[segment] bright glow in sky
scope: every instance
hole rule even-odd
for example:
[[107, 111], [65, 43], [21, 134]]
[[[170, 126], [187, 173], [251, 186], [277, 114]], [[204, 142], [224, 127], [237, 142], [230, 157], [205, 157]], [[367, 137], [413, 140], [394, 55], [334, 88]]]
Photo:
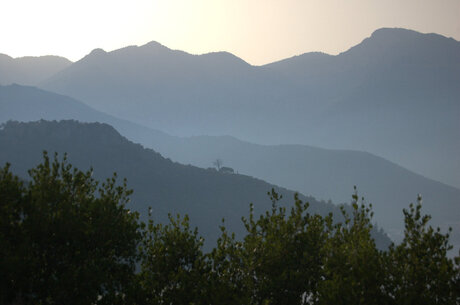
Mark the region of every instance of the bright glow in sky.
[[460, 41], [460, 0], [264, 0], [70, 0], [1, 0], [0, 5], [0, 52], [15, 57], [29, 55], [34, 56], [51, 54], [64, 56], [74, 61], [81, 58], [95, 48], [102, 48], [108, 51], [129, 45], [141, 45], [153, 40], [173, 49], [178, 49], [197, 54], [223, 50], [231, 52], [252, 64], [259, 65], [306, 52], [315, 51], [337, 54], [360, 42], [375, 30], [382, 27], [403, 27], [426, 33], [435, 32]]

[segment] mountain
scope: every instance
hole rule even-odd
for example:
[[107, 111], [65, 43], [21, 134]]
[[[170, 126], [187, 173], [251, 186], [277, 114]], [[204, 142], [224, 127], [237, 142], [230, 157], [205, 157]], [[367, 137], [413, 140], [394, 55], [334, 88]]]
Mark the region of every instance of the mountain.
[[[450, 226], [460, 233], [460, 190], [442, 183], [421, 176], [387, 160], [369, 153], [357, 151], [324, 149], [305, 145], [257, 145], [229, 137], [200, 136], [187, 138], [176, 138], [167, 142], [153, 139], [143, 144], [179, 162], [204, 167], [212, 166], [214, 160], [221, 159], [224, 165], [232, 168], [237, 172], [264, 179], [269, 182], [326, 200], [330, 199], [334, 202], [345, 202], [349, 196], [349, 190], [357, 185], [361, 195], [373, 204], [376, 222], [388, 232], [392, 238], [399, 240], [404, 229], [401, 211], [414, 201], [419, 192], [424, 198], [423, 212], [433, 215], [432, 223], [446, 229]], [[460, 236], [454, 232], [456, 241], [460, 246]]]
[[423, 211], [433, 216], [433, 224], [446, 228], [452, 225], [456, 243], [460, 244], [460, 239], [454, 231], [460, 232], [460, 200], [460, 190], [423, 177], [385, 159], [365, 152], [346, 150], [334, 150], [302, 145], [257, 145], [227, 136], [176, 137], [101, 113], [73, 99], [35, 88], [14, 85], [0, 87], [0, 123], [10, 120], [29, 121], [42, 119], [51, 120], [73, 119], [88, 122], [103, 122], [111, 125], [127, 138], [146, 147], [151, 148], [174, 161], [205, 168], [210, 167], [217, 158], [222, 159], [224, 164], [242, 174], [262, 179], [271, 183], [325, 200], [329, 199], [337, 203], [348, 201], [353, 185], [357, 185], [361, 195], [374, 205], [375, 220], [397, 241], [403, 229], [402, 210], [421, 193], [424, 199]]
[[22, 121], [24, 122], [42, 120], [64, 120], [73, 119], [82, 122], [95, 122], [106, 123], [113, 126], [124, 136], [135, 141], [140, 142], [153, 138], [158, 139], [170, 139], [169, 135], [128, 121], [117, 118], [95, 110], [85, 104], [74, 99], [63, 95], [57, 94], [29, 86], [23, 86], [15, 84], [7, 86], [0, 86], [0, 123], [4, 123], [10, 120]]
[[255, 143], [275, 144], [298, 143], [331, 148], [369, 151], [426, 176], [460, 188], [460, 85], [460, 42], [435, 34], [425, 34], [403, 29], [379, 29], [359, 44], [336, 56], [319, 53], [308, 53], [263, 66], [252, 66], [231, 54], [223, 52], [200, 55], [193, 55], [171, 49], [154, 42], [138, 47], [133, 46], [110, 52], [97, 50], [41, 83], [40, 87], [76, 98], [101, 111], [171, 134], [184, 136], [199, 135], [230, 135]]
[[35, 85], [48, 78], [72, 64], [72, 62], [65, 58], [57, 56], [24, 57], [14, 58], [4, 54], [0, 54], [0, 85], [6, 85], [16, 83], [24, 85]]
[[[67, 121], [55, 122], [43, 121], [28, 123], [10, 122], [2, 126], [0, 133], [0, 163], [11, 162], [12, 171], [22, 177], [26, 177], [27, 170], [40, 163], [42, 151], [57, 152], [61, 155], [67, 151], [69, 162], [80, 169], [87, 169], [91, 166], [94, 170], [94, 178], [101, 180], [111, 176], [113, 172], [117, 172], [119, 177], [127, 177], [128, 186], [134, 189], [131, 208], [140, 212], [144, 220], [149, 206], [152, 207], [155, 221], [166, 221], [168, 213], [183, 215], [187, 213], [190, 217], [192, 224], [198, 226], [202, 235], [210, 242], [215, 242], [220, 232], [219, 226], [223, 217], [228, 230], [241, 234], [243, 228], [241, 217], [247, 215], [249, 210], [249, 203], [253, 202], [256, 215], [270, 209], [272, 204], [266, 194], [273, 187], [285, 197], [282, 204], [292, 204], [294, 193], [248, 176], [233, 174], [227, 174], [176, 163], [164, 158], [154, 151], [133, 143], [123, 137], [107, 124], [93, 123], [79, 123], [75, 121]], [[311, 197], [301, 196], [301, 199], [310, 201], [310, 212], [324, 215], [330, 212], [340, 213], [335, 205], [317, 201]], [[389, 239], [380, 232], [374, 232], [381, 246], [388, 245]]]
[[[178, 134], [192, 133], [205, 134], [215, 126], [222, 125], [215, 132], [226, 134], [221, 128], [231, 130], [236, 122], [247, 120], [255, 110], [255, 105], [246, 102], [250, 96], [254, 96], [254, 101], [258, 101], [258, 93], [265, 90], [267, 78], [261, 70], [226, 52], [220, 52], [201, 55], [192, 55], [184, 52], [169, 49], [154, 42], [138, 47], [132, 46], [110, 52], [97, 49], [82, 59], [42, 83], [41, 87], [51, 91], [61, 93], [81, 100], [98, 110], [150, 127]], [[274, 87], [278, 87], [279, 79], [268, 77]], [[247, 118], [241, 117], [242, 108], [246, 108]], [[268, 95], [276, 94], [275, 88], [265, 94]], [[261, 87], [255, 93], [254, 86]]]
[[[434, 34], [423, 34], [402, 29], [379, 29], [360, 44], [337, 56], [323, 56], [320, 68], [313, 65], [319, 61], [307, 60], [310, 56], [302, 56], [269, 65], [271, 69], [282, 73], [294, 75], [315, 87], [324, 87], [322, 100], [328, 100], [328, 93], [335, 100], [319, 115], [313, 132], [318, 138], [310, 142], [325, 146], [363, 150], [376, 153], [425, 175], [458, 187], [460, 185], [460, 87], [456, 84], [460, 83], [460, 42]], [[312, 74], [319, 75], [316, 79]]]

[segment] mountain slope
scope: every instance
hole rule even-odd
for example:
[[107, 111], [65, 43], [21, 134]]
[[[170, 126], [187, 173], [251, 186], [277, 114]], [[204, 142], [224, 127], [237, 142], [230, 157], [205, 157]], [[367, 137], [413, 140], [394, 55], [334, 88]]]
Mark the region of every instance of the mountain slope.
[[4, 54], [0, 54], [0, 85], [6, 85], [14, 83], [25, 85], [35, 85], [48, 78], [58, 72], [71, 65], [73, 63], [65, 58], [57, 56], [26, 57], [14, 58]]
[[33, 87], [16, 85], [0, 86], [0, 123], [4, 123], [10, 120], [20, 121], [24, 122], [42, 120], [60, 120], [73, 119], [82, 122], [95, 122], [106, 123], [113, 126], [124, 136], [132, 140], [140, 143], [153, 137], [157, 139], [170, 139], [169, 135], [128, 121], [117, 118], [95, 110], [83, 103], [69, 97], [49, 92]]
[[[167, 124], [171, 128], [178, 130], [190, 128], [201, 129], [189, 126], [199, 121], [201, 117], [206, 124], [213, 112], [220, 115], [221, 111], [231, 111], [229, 102], [237, 102], [246, 83], [251, 84], [258, 79], [253, 73], [253, 68], [248, 64], [228, 53], [214, 53], [198, 56], [188, 54], [184, 52], [171, 50], [157, 43], [153, 42], [140, 47], [128, 47], [108, 53], [101, 50], [95, 50], [84, 58], [43, 83], [43, 87], [52, 91], [65, 94], [84, 101], [98, 110], [155, 128]], [[188, 118], [191, 111], [195, 114], [195, 118]], [[198, 113], [206, 107], [206, 113]], [[172, 123], [171, 117], [176, 117]]]
[[[319, 117], [320, 121], [316, 122], [316, 134], [322, 138], [314, 140], [310, 143], [322, 142], [327, 146], [371, 151], [430, 177], [435, 177], [455, 186], [460, 186], [460, 120], [460, 87], [456, 84], [460, 83], [460, 42], [434, 34], [423, 34], [402, 29], [380, 29], [360, 44], [338, 56], [329, 58], [328, 62], [322, 66], [323, 71], [336, 71], [327, 74], [328, 82], [336, 83], [335, 87], [342, 91]], [[273, 64], [273, 69], [280, 69], [286, 73], [286, 69], [293, 73], [312, 70], [298, 59], [294, 58], [286, 63]], [[355, 82], [347, 86], [342, 86], [348, 82]], [[325, 82], [320, 79], [318, 86]]]
[[[460, 233], [460, 190], [424, 177], [375, 155], [357, 151], [333, 150], [301, 145], [256, 145], [230, 137], [203, 137], [179, 138], [165, 142], [153, 137], [146, 145], [167, 156], [182, 163], [205, 167], [211, 166], [213, 161], [219, 158], [223, 160], [224, 166], [228, 166], [241, 173], [261, 178], [272, 183], [323, 199], [330, 199], [334, 202], [345, 202], [353, 185], [357, 185], [362, 196], [372, 202], [375, 212], [375, 220], [398, 241], [404, 228], [401, 211], [421, 193], [424, 199], [424, 212], [433, 215], [433, 223], [446, 229], [450, 226]], [[460, 246], [460, 237], [455, 234], [456, 241]]]
[[130, 47], [110, 52], [97, 50], [42, 83], [44, 88], [74, 97], [100, 110], [149, 127], [182, 136], [227, 134], [256, 143], [298, 143], [333, 148], [370, 151], [427, 176], [460, 188], [460, 85], [460, 42], [435, 34], [423, 34], [403, 29], [379, 29], [358, 45], [336, 56], [317, 53], [310, 53], [260, 67], [251, 66], [228, 53], [216, 53], [197, 56], [169, 49], [157, 43], [152, 43], [139, 47]]
[[[293, 192], [269, 184], [263, 181], [246, 176], [234, 174], [223, 174], [218, 172], [175, 163], [155, 152], [133, 143], [124, 138], [109, 125], [96, 123], [78, 123], [74, 121], [48, 122], [42, 121], [30, 123], [9, 122], [0, 129], [0, 163], [11, 162], [13, 171], [21, 176], [26, 178], [26, 170], [41, 162], [41, 153], [44, 149], [50, 152], [68, 153], [69, 162], [81, 169], [94, 168], [95, 178], [100, 180], [111, 176], [114, 171], [121, 177], [126, 177], [130, 186], [135, 190], [132, 196], [133, 207], [145, 216], [149, 205], [153, 208], [155, 221], [165, 221], [168, 213], [189, 214], [193, 224], [198, 225], [202, 234], [211, 242], [215, 241], [219, 233], [219, 226], [224, 216], [227, 228], [238, 233], [242, 232], [241, 216], [247, 215], [250, 202], [254, 203], [256, 215], [272, 207], [266, 195], [267, 191], [274, 187], [285, 196], [284, 204], [292, 202]], [[335, 205], [318, 202], [313, 197], [300, 197], [311, 202], [310, 211], [325, 214], [332, 211], [338, 214], [338, 209]], [[377, 235], [379, 239], [386, 240], [382, 235]]]
[[14, 85], [0, 88], [0, 122], [11, 120], [27, 121], [43, 119], [50, 120], [73, 119], [88, 122], [98, 121], [113, 125], [121, 134], [178, 162], [207, 168], [218, 158], [223, 160], [225, 166], [230, 166], [240, 173], [254, 177], [325, 200], [330, 199], [334, 202], [347, 202], [353, 185], [357, 185], [361, 195], [373, 204], [376, 212], [375, 219], [396, 240], [403, 229], [401, 211], [421, 193], [424, 199], [424, 211], [433, 215], [433, 222], [444, 227], [451, 226], [459, 231], [460, 190], [456, 189], [418, 175], [384, 159], [371, 154], [357, 151], [333, 150], [301, 145], [256, 145], [230, 137], [215, 137], [205, 136], [186, 138], [176, 137], [103, 114], [73, 99], [34, 88]]

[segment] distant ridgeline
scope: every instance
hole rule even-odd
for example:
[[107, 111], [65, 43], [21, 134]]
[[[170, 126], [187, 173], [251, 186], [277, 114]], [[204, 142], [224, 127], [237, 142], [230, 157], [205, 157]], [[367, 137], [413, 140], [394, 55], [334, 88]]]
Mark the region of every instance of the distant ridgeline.
[[[460, 190], [427, 178], [376, 155], [361, 151], [349, 150], [326, 149], [307, 145], [261, 145], [248, 142], [229, 136], [209, 136], [177, 137], [99, 112], [81, 102], [69, 97], [36, 88], [17, 85], [0, 86], [0, 123], [10, 120], [24, 121], [73, 119], [83, 122], [95, 122], [106, 123], [112, 126], [124, 137], [151, 149], [176, 162], [207, 168], [218, 158], [222, 159], [224, 167], [232, 168], [238, 173], [258, 178], [275, 185], [337, 203], [348, 202], [353, 185], [357, 185], [362, 195], [373, 204], [374, 220], [396, 241], [401, 240], [404, 228], [402, 210], [421, 193], [424, 200], [424, 211], [433, 216], [432, 223], [443, 228], [453, 227], [452, 240], [457, 249], [460, 248]], [[259, 188], [256, 196], [246, 196], [231, 194], [225, 195], [242, 201], [241, 211], [246, 211], [249, 202], [259, 199], [263, 207], [267, 202], [265, 193], [270, 186]], [[135, 197], [140, 191], [136, 175], [132, 175], [129, 182], [135, 189]], [[152, 196], [140, 194], [142, 198], [138, 202], [145, 207], [152, 200]], [[108, 165], [101, 178], [117, 169], [121, 164]], [[90, 165], [84, 159], [77, 165], [85, 168]], [[242, 224], [239, 220], [241, 213], [235, 213], [236, 225]], [[211, 206], [210, 198], [203, 194], [205, 202]], [[241, 178], [229, 177], [220, 179], [233, 181]], [[38, 148], [35, 162], [39, 162], [40, 153]], [[282, 192], [287, 200], [293, 197]], [[214, 232], [217, 222], [209, 230]], [[127, 169], [123, 174], [126, 175], [132, 171]], [[440, 149], [448, 149], [443, 146], [436, 146]], [[414, 156], [423, 158], [417, 152]], [[211, 192], [204, 185], [205, 192]], [[216, 211], [224, 211], [223, 206]], [[438, 159], [448, 161], [447, 157]]]
[[294, 143], [333, 148], [366, 151], [383, 157], [423, 175], [460, 188], [460, 85], [460, 42], [440, 35], [419, 33], [411, 30], [388, 28], [376, 30], [372, 35], [348, 50], [335, 56], [322, 53], [307, 53], [262, 66], [252, 66], [234, 55], [224, 52], [195, 55], [167, 48], [156, 42], [137, 47], [132, 46], [109, 52], [97, 50], [40, 83], [39, 87], [75, 98], [100, 111], [152, 128], [179, 136], [202, 135], [229, 135], [255, 143], [272, 144]]
[[262, 66], [253, 66], [227, 52], [193, 55], [152, 42], [142, 46], [132, 46], [109, 52], [97, 49], [75, 63], [55, 56], [14, 58], [0, 54], [0, 85], [15, 83], [36, 86], [77, 99], [98, 110], [141, 125], [179, 136], [202, 135], [229, 135], [255, 143], [274, 144], [296, 143], [321, 147], [366, 151], [382, 157], [429, 178], [460, 188], [460, 95], [460, 42], [437, 34], [424, 34], [400, 28], [383, 28], [375, 31], [372, 35], [348, 50], [335, 56], [322, 53], [307, 53]]
[[[223, 218], [228, 229], [240, 236], [244, 228], [240, 218], [248, 213], [250, 203], [254, 204], [254, 213], [258, 215], [270, 209], [272, 205], [266, 193], [273, 188], [284, 197], [279, 204], [289, 207], [294, 197], [294, 192], [245, 175], [233, 174], [233, 170], [222, 167], [220, 171], [213, 169], [203, 169], [188, 165], [183, 165], [164, 158], [153, 150], [144, 148], [127, 140], [107, 124], [93, 123], [79, 123], [75, 121], [64, 121], [58, 122], [41, 121], [28, 123], [10, 122], [3, 125], [0, 131], [0, 160], [2, 164], [9, 162], [14, 173], [26, 179], [28, 170], [41, 162], [44, 149], [50, 153], [58, 152], [61, 157], [66, 152], [71, 164], [83, 170], [93, 168], [95, 177], [100, 180], [110, 177], [115, 171], [119, 177], [127, 178], [129, 188], [135, 190], [131, 197], [133, 209], [139, 211], [144, 220], [150, 206], [153, 210], [153, 217], [160, 222], [167, 221], [167, 213], [189, 215], [192, 225], [196, 225], [209, 245], [214, 244], [219, 234], [219, 227]], [[300, 195], [299, 199], [310, 202], [309, 212], [325, 215], [331, 212], [340, 219], [341, 212], [336, 205]], [[373, 234], [379, 248], [386, 248], [390, 242], [387, 236], [374, 229]]]

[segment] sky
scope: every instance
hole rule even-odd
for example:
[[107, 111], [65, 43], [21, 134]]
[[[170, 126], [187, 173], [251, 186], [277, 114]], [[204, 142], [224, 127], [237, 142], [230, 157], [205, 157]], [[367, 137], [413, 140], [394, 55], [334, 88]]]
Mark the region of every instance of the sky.
[[150, 41], [156, 41], [172, 49], [178, 49], [194, 54], [199, 54], [216, 51], [228, 51], [254, 65], [260, 65], [307, 52], [319, 51], [331, 54], [338, 54], [357, 44], [381, 27], [402, 27], [426, 33], [437, 33], [460, 41], [460, 0], [132, 0], [126, 1], [107, 0], [0, 0], [0, 52], [14, 57], [26, 56], [59, 55], [76, 62], [97, 47], [109, 51], [130, 45], [142, 45]]

